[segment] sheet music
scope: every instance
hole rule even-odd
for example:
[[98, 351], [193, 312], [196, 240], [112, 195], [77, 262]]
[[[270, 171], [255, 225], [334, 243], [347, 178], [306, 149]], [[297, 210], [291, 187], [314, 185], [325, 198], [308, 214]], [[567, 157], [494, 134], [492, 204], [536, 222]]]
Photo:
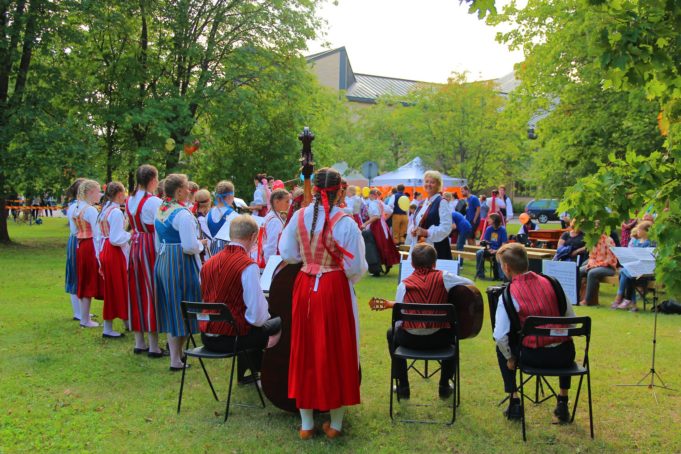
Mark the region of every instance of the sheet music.
[[[437, 270], [447, 271], [455, 275], [458, 275], [459, 268], [459, 264], [458, 260], [450, 260], [438, 259], [436, 265]], [[401, 283], [404, 279], [412, 274], [414, 270], [410, 259], [406, 260], [402, 260], [400, 263], [400, 273], [398, 278]]]
[[578, 303], [578, 278], [577, 263], [569, 261], [562, 261], [542, 260], [542, 270], [543, 274], [554, 277], [560, 284], [563, 289], [567, 300], [570, 304], [575, 305]]
[[633, 248], [611, 247], [611, 249], [624, 269], [633, 277], [636, 278], [648, 275], [654, 275], [655, 269], [655, 255], [654, 257], [655, 248]]
[[273, 277], [274, 273], [279, 265], [282, 261], [282, 257], [279, 255], [272, 255], [268, 260], [265, 268], [260, 278], [260, 284], [263, 292], [269, 292]]
[[229, 231], [231, 222], [239, 214], [234, 211], [228, 215], [226, 219], [224, 224], [215, 236], [214, 238], [226, 241], [230, 241]]

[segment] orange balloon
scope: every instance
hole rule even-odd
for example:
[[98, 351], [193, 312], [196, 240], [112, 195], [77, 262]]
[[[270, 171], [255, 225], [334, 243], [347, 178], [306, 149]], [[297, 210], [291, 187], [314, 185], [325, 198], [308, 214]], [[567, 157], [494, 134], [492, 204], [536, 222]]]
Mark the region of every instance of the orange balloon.
[[530, 220], [530, 216], [526, 213], [521, 213], [519, 216], [519, 221], [522, 223], [520, 224], [525, 224]]

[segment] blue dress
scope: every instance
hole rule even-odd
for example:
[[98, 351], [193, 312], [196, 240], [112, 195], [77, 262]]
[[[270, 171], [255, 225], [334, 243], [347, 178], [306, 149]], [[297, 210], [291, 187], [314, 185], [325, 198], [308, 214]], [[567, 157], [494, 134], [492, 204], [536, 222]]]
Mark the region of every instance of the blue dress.
[[[78, 241], [75, 234], [70, 234], [67, 243], [65, 277], [65, 291], [69, 294], [77, 294], [77, 278], [76, 255]], [[77, 201], [73, 201], [68, 205], [70, 206]]]
[[[225, 211], [220, 218], [219, 221], [215, 222], [213, 220], [212, 212], [206, 216], [207, 225], [210, 232], [212, 238], [213, 238], [210, 244], [210, 255], [213, 256], [222, 250], [227, 245], [226, 241], [215, 238], [215, 236], [223, 226], [225, 224], [226, 220], [234, 211], [231, 207], [227, 206]], [[212, 209], [218, 209], [217, 207]]]
[[[172, 226], [173, 220], [178, 213], [186, 208], [178, 207], [165, 220], [155, 219], [155, 229], [161, 243], [161, 247], [157, 255], [154, 270], [156, 293], [156, 312], [159, 324], [160, 332], [165, 332], [175, 336], [185, 336], [189, 334], [184, 323], [181, 311], [181, 301], [201, 302], [200, 271], [195, 256], [183, 253], [179, 232]], [[192, 333], [198, 332], [198, 326], [194, 320], [189, 327]]]

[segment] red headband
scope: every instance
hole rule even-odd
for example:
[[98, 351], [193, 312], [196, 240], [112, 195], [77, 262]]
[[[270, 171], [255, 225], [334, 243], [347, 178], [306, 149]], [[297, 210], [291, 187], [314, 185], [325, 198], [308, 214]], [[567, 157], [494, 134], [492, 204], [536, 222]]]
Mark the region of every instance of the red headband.
[[[333, 192], [339, 190], [340, 185], [330, 186], [332, 187], [320, 188], [317, 186], [314, 187], [315, 191], [321, 194], [322, 203], [324, 210], [325, 222], [322, 231], [322, 241], [326, 250], [328, 251], [334, 261], [343, 269], [343, 255], [346, 254], [351, 255], [338, 245], [336, 241], [332, 239], [337, 249], [340, 253], [329, 248], [326, 239], [327, 235], [332, 234], [329, 228], [330, 221], [329, 217], [330, 213], [330, 209], [328, 197], [328, 192]], [[311, 235], [315, 234], [311, 231]]]

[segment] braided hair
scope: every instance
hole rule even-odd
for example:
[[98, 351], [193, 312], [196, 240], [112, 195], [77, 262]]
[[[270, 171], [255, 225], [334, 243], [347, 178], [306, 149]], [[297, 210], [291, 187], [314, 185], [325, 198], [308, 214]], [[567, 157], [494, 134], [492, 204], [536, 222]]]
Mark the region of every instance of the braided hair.
[[[341, 181], [341, 176], [339, 172], [332, 168], [320, 168], [315, 174], [314, 182], [316, 187], [323, 189], [340, 185]], [[311, 243], [314, 235], [315, 229], [318, 219], [319, 208], [321, 201], [321, 192], [316, 192], [314, 195], [314, 204], [313, 217], [310, 238]], [[334, 206], [339, 190], [326, 192], [329, 200], [329, 209]], [[328, 226], [325, 224], [322, 231], [322, 235], [324, 235]]]
[[113, 199], [121, 192], [125, 191], [123, 184], [117, 181], [113, 181], [106, 185], [106, 190], [103, 198], [101, 202], [103, 207], [98, 217], [98, 221], [102, 220], [104, 215], [106, 214], [107, 209], [112, 202], [113, 204]]

